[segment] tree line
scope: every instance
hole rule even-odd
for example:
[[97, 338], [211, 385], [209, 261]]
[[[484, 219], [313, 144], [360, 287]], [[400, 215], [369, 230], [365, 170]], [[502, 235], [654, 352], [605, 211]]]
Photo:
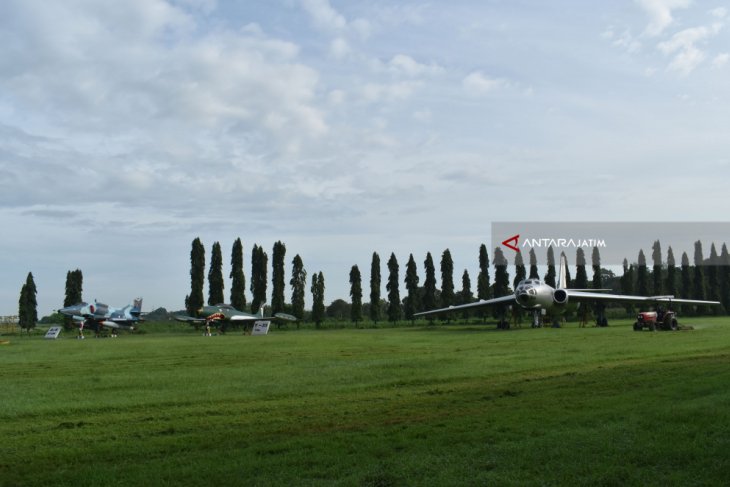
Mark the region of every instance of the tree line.
[[[514, 278], [510, 283], [509, 264], [500, 247], [494, 249], [494, 282], [490, 275], [490, 259], [485, 245], [481, 243], [478, 253], [478, 272], [475, 296], [468, 270], [464, 270], [459, 291], [455, 288], [453, 260], [449, 248], [442, 252], [439, 265], [441, 287], [437, 286], [435, 261], [428, 251], [422, 265], [424, 276], [422, 285], [415, 257], [411, 253], [405, 268], [405, 297], [400, 294], [400, 266], [393, 252], [387, 262], [386, 300], [381, 297], [382, 280], [380, 255], [373, 251], [370, 269], [369, 302], [363, 302], [363, 278], [358, 265], [352, 265], [349, 275], [351, 303], [338, 299], [325, 307], [325, 277], [321, 271], [311, 275], [312, 307], [308, 314], [304, 308], [308, 274], [298, 253], [292, 260], [289, 284], [291, 288], [290, 303], [285, 300], [285, 266], [286, 246], [278, 240], [272, 248], [272, 274], [271, 313], [287, 312], [302, 320], [309, 319], [318, 326], [330, 315], [349, 320], [356, 324], [368, 318], [374, 323], [386, 320], [394, 323], [404, 320], [413, 321], [416, 312], [508, 295], [526, 277], [539, 278], [535, 249], [529, 249], [527, 266], [520, 251], [514, 255]], [[601, 289], [607, 286], [624, 294], [653, 295], [673, 295], [679, 298], [720, 301], [721, 307], [682, 305], [681, 310], [683, 314], [730, 314], [730, 256], [725, 242], [718, 253], [715, 243], [711, 244], [709, 256], [705, 258], [701, 241], [695, 242], [692, 264], [687, 253], [683, 251], [678, 264], [671, 246], [667, 248], [665, 260], [659, 239], [652, 246], [652, 267], [648, 265], [643, 249], [639, 250], [637, 260], [631, 263], [625, 258], [623, 262], [623, 274], [619, 276], [601, 266], [599, 248], [593, 247], [591, 256], [592, 278], [588, 279], [585, 251], [581, 247], [576, 250], [575, 279], [566, 268], [568, 286], [577, 289]], [[249, 308], [253, 314], [266, 302], [268, 281], [268, 255], [261, 245], [254, 244], [251, 253], [250, 283], [251, 303], [247, 302], [242, 241], [238, 237], [231, 248], [230, 304], [241, 311]], [[205, 247], [197, 237], [192, 243], [190, 255], [191, 289], [185, 300], [186, 311], [193, 317], [204, 304]], [[215, 305], [225, 301], [221, 244], [214, 242], [208, 272], [208, 304]], [[30, 271], [19, 296], [19, 322], [23, 329], [33, 328], [38, 320], [35, 282]], [[64, 306], [69, 306], [82, 301], [83, 276], [80, 269], [67, 272]], [[556, 261], [553, 247], [547, 248], [547, 271], [541, 280], [553, 287], [557, 287]], [[598, 322], [605, 319], [603, 302], [592, 305], [582, 304], [577, 311], [584, 317], [591, 312]], [[505, 305], [490, 310], [464, 311], [461, 316], [498, 316], [504, 312]], [[633, 305], [625, 304], [627, 313], [634, 313]], [[71, 326], [67, 317], [65, 326]]]

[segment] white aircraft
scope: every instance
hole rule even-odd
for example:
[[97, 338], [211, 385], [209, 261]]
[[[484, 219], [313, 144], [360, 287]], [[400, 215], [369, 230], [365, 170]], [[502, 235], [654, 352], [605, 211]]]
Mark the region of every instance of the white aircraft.
[[557, 317], [563, 313], [569, 301], [589, 301], [646, 303], [651, 305], [666, 304], [670, 306], [674, 304], [719, 305], [719, 301], [711, 301], [684, 299], [678, 299], [671, 295], [659, 296], [640, 296], [609, 294], [594, 290], [574, 289], [568, 289], [566, 280], [567, 260], [565, 254], [561, 252], [557, 289], [535, 278], [520, 281], [516, 287], [514, 294], [467, 304], [454, 306], [417, 313], [413, 316], [423, 316], [500, 304], [515, 304], [533, 313], [533, 326], [539, 326], [541, 310], [547, 310], [555, 320], [555, 325], [560, 326]]

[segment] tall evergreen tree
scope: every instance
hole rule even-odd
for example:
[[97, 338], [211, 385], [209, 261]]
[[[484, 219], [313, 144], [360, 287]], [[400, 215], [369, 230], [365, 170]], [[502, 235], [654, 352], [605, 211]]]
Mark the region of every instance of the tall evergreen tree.
[[517, 252], [515, 255], [514, 266], [515, 264], [515, 277], [513, 281], [513, 288], [517, 287], [518, 283], [526, 278], [526, 270], [522, 256], [521, 252]]
[[[436, 287], [435, 266], [430, 252], [428, 252], [424, 263], [425, 272], [424, 291], [423, 302], [424, 310], [431, 310], [438, 307], [436, 292]], [[430, 321], [434, 320], [433, 315], [428, 315], [427, 318]]]
[[284, 296], [285, 290], [285, 261], [286, 247], [281, 241], [277, 241], [273, 246], [272, 257], [272, 284], [271, 313], [273, 314], [284, 311], [285, 300]]
[[381, 268], [379, 255], [375, 251], [373, 253], [371, 264], [370, 293], [370, 317], [373, 322], [376, 323], [381, 319], [381, 309], [380, 305], [381, 293]]
[[191, 267], [190, 273], [191, 279], [191, 292], [186, 298], [185, 303], [187, 312], [191, 316], [197, 316], [198, 311], [204, 304], [204, 296], [203, 292], [205, 275], [205, 250], [200, 238], [196, 238], [192, 243], [191, 254], [190, 253]]
[[290, 282], [292, 289], [292, 313], [300, 322], [304, 317], [304, 301], [307, 277], [307, 273], [304, 267], [301, 257], [297, 254], [292, 261], [292, 276]]
[[539, 279], [539, 275], [538, 271], [536, 254], [532, 247], [529, 252], [529, 258], [530, 266], [529, 279]]
[[[629, 264], [626, 258], [624, 258], [623, 263], [623, 274], [620, 280], [621, 292], [626, 295], [632, 295], [634, 291], [633, 283], [634, 277], [633, 275], [634, 271], [633, 265], [629, 265]], [[628, 302], [624, 304], [628, 314], [633, 315], [634, 313], [634, 308], [633, 304]]]
[[397, 322], [401, 317], [401, 304], [399, 290], [399, 266], [394, 253], [392, 253], [387, 264], [389, 272], [388, 281], [386, 285], [386, 289], [388, 292], [388, 318], [390, 322]]
[[[706, 290], [704, 274], [704, 261], [701, 241], [698, 240], [694, 246], [694, 261], [693, 284], [693, 299], [702, 300], [706, 300]], [[698, 305], [694, 311], [699, 315], [704, 314], [706, 310], [705, 306]]]
[[509, 294], [509, 274], [507, 269], [508, 263], [500, 247], [496, 247], [494, 253], [494, 258], [493, 262], [495, 269], [495, 279], [493, 289], [493, 294], [495, 298], [505, 296]]
[[[471, 288], [471, 282], [469, 274], [467, 269], [465, 269], [462, 278], [462, 288], [459, 294], [460, 298], [459, 300], [459, 304], [468, 304], [473, 302], [473, 294]], [[470, 311], [467, 309], [465, 309], [462, 314], [463, 319], [469, 319]]]
[[410, 254], [406, 268], [405, 285], [408, 293], [404, 303], [405, 319], [413, 321], [414, 319], [414, 313], [421, 307], [418, 298], [418, 291], [419, 277], [417, 273], [417, 265], [412, 254]]
[[677, 296], [677, 285], [676, 264], [674, 254], [671, 246], [669, 246], [667, 250], [667, 276], [665, 288], [668, 295]]
[[489, 299], [490, 295], [490, 283], [489, 266], [490, 264], [487, 249], [485, 244], [481, 244], [479, 251], [479, 267], [480, 271], [478, 275], [477, 288], [477, 298], [483, 300]]
[[[714, 242], [711, 245], [709, 261], [706, 268], [707, 272], [707, 290], [706, 295], [708, 300], [715, 301], [720, 301], [720, 282], [718, 273], [720, 261]], [[720, 310], [716, 305], [709, 308], [713, 314], [720, 314]]]
[[252, 293], [251, 312], [254, 313], [258, 312], [259, 308], [266, 303], [268, 264], [268, 256], [262, 247], [255, 244], [252, 251], [251, 282], [250, 289]]
[[730, 314], [730, 257], [726, 243], [723, 243], [720, 258], [720, 266], [719, 270], [720, 274], [720, 287], [721, 291], [720, 296], [720, 300], [726, 313]]
[[648, 285], [648, 280], [646, 264], [646, 259], [642, 249], [641, 248], [638, 255], [637, 278], [637, 288], [638, 294], [642, 296], [646, 296], [649, 294]]
[[[76, 270], [67, 272], [65, 287], [65, 296], [63, 306], [66, 307], [74, 305], [82, 302], [83, 275], [81, 270], [77, 269]], [[64, 316], [64, 328], [68, 330], [72, 328], [74, 324], [72, 316]]]
[[362, 287], [361, 274], [357, 265], [353, 265], [349, 274], [350, 290], [350, 295], [352, 300], [352, 304], [350, 308], [351, 321], [357, 324], [362, 320], [362, 295], [363, 297]]
[[[592, 252], [592, 268], [593, 272], [592, 281], [592, 285], [593, 289], [603, 289], [600, 260], [600, 253], [598, 247], [594, 245]], [[601, 301], [595, 301], [594, 308], [596, 316], [596, 324], [599, 326], [607, 326], [607, 320], [605, 316], [605, 304]]]
[[214, 305], [219, 304], [224, 302], [224, 283], [222, 269], [222, 252], [219, 242], [215, 242], [212, 247], [210, 267], [208, 275], [208, 282], [209, 290], [208, 305]]
[[[505, 296], [509, 294], [509, 274], [507, 269], [508, 263], [500, 247], [495, 247], [493, 263], [495, 268], [495, 276], [493, 288], [493, 295], [495, 298]], [[506, 305], [502, 304], [496, 304], [493, 309], [495, 316], [499, 317], [501, 321], [504, 321]]]
[[455, 293], [454, 292], [453, 267], [453, 260], [449, 249], [446, 249], [442, 254], [440, 265], [441, 279], [441, 306], [446, 307], [454, 304]]
[[[687, 253], [683, 252], [681, 260], [681, 277], [680, 296], [684, 299], [689, 299], [692, 295], [692, 279], [691, 270]], [[690, 314], [694, 308], [690, 305], [682, 305], [682, 312], [685, 314]]]
[[312, 277], [311, 291], [313, 299], [312, 316], [312, 321], [314, 321], [317, 329], [324, 319], [325, 315], [324, 295], [325, 287], [324, 278], [321, 271], [317, 274], [315, 273]]
[[246, 285], [243, 267], [243, 246], [240, 238], [237, 238], [233, 244], [231, 258], [231, 271], [229, 275], [231, 279], [231, 296], [230, 303], [235, 309], [245, 311], [246, 301], [245, 291]]
[[584, 252], [582, 248], [578, 248], [576, 252], [576, 269], [575, 288], [580, 289], [588, 289], [588, 281], [586, 269], [586, 261]]
[[557, 288], [556, 276], [555, 261], [553, 246], [549, 246], [547, 252], [547, 272], [544, 278], [544, 282], [554, 288]]
[[37, 292], [32, 273], [29, 271], [25, 284], [22, 286], [19, 299], [19, 308], [18, 312], [19, 320], [19, 326], [29, 332], [33, 327], [34, 329], [38, 320], [37, 311]]
[[653, 270], [652, 269], [653, 277], [653, 295], [658, 296], [664, 294], [663, 290], [662, 267], [662, 262], [661, 245], [658, 239], [653, 244], [652, 250]]

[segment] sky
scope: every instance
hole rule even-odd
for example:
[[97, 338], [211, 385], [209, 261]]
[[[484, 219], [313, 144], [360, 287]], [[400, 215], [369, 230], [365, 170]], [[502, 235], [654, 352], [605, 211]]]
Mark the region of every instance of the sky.
[[7, 0], [0, 3], [0, 217], [0, 315], [17, 314], [19, 292], [29, 271], [33, 273], [41, 317], [62, 305], [67, 270], [82, 269], [85, 299], [121, 306], [142, 295], [145, 309], [181, 310], [190, 288], [190, 242], [200, 236], [209, 260], [214, 241], [222, 245], [226, 278], [234, 239], [243, 239], [246, 278], [254, 243], [270, 252], [277, 239], [285, 243], [287, 281], [293, 256], [299, 253], [309, 274], [324, 272], [326, 302], [349, 297], [349, 268], [359, 265], [367, 295], [372, 252], [381, 256], [384, 297], [389, 254], [397, 256], [402, 281], [407, 260], [412, 252], [423, 280], [423, 262], [428, 251], [437, 263], [446, 247], [453, 253], [456, 287], [465, 268], [476, 283], [479, 245], [490, 243], [490, 223], [496, 221], [726, 221], [730, 144], [730, 12], [723, 0], [498, 1], [196, 0], [59, 1]]

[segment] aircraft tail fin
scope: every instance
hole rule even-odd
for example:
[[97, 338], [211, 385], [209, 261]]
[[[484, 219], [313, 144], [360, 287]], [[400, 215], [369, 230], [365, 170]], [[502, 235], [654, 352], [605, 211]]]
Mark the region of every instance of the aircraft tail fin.
[[560, 259], [559, 269], [558, 274], [557, 289], [567, 289], [567, 258], [564, 252], [561, 252]]
[[141, 315], [142, 309], [143, 298], [139, 297], [135, 299], [134, 298], [132, 308], [130, 312], [133, 316], [137, 316], [137, 317]]

